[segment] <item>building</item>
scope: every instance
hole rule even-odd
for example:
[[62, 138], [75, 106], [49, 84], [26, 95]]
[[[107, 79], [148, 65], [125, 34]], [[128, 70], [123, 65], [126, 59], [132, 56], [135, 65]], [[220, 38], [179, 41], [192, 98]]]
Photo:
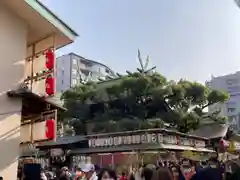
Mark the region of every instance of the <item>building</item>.
[[[40, 139], [44, 140], [48, 140], [45, 136], [46, 131], [45, 123], [38, 121], [37, 116], [42, 121], [46, 117], [41, 113], [47, 110], [52, 111], [59, 108], [56, 104], [49, 102], [45, 96], [50, 84], [50, 90], [54, 90], [55, 87], [53, 69], [46, 70], [46, 53], [50, 51], [53, 52], [57, 49], [73, 42], [77, 35], [74, 31], [63, 22], [47, 8], [37, 0], [0, 0], [0, 52], [1, 56], [0, 75], [0, 80], [1, 84], [0, 89], [0, 129], [0, 175], [5, 179], [17, 179], [17, 171], [19, 155], [20, 151], [19, 144], [33, 142]], [[23, 129], [23, 122], [30, 122], [27, 128]], [[56, 113], [48, 116], [51, 118], [56, 118]], [[51, 83], [47, 84], [47, 78], [49, 81], [51, 77]]]
[[220, 110], [220, 115], [226, 116], [229, 117], [230, 121], [229, 122], [231, 126], [235, 131], [239, 131], [240, 125], [240, 71], [235, 72], [237, 73], [216, 77], [212, 76], [211, 80], [207, 82], [206, 83], [207, 86], [213, 89], [222, 90], [227, 92], [230, 94], [230, 98], [226, 103], [222, 104], [217, 104], [213, 106], [209, 107], [209, 112], [213, 112], [217, 110]]
[[[140, 164], [154, 164], [160, 160], [174, 160], [185, 157], [189, 158], [189, 153], [185, 155], [182, 151], [193, 151], [195, 155], [195, 159], [200, 158], [200, 153], [206, 156], [215, 151], [208, 147], [208, 138], [191, 135], [165, 129], [158, 128], [154, 129], [150, 129], [130, 131], [118, 132], [111, 133], [95, 134], [84, 136], [72, 136], [60, 137], [54, 142], [48, 142], [39, 144], [38, 148], [45, 152], [51, 149], [61, 149], [69, 153], [61, 153], [66, 158], [61, 158], [69, 162], [72, 167], [78, 166], [87, 163], [91, 163], [99, 165], [101, 167], [108, 167], [110, 166], [115, 169], [119, 173], [131, 170], [127, 167], [131, 166], [134, 168]], [[201, 160], [205, 157], [201, 156]]]
[[57, 92], [61, 92], [65, 91], [71, 87], [72, 87], [85, 81], [91, 80], [94, 81], [98, 81], [99, 78], [104, 79], [104, 81], [107, 76], [114, 76], [114, 73], [110, 68], [103, 64], [92, 60], [87, 59], [78, 55], [74, 53], [70, 53], [59, 57], [57, 58], [56, 71], [56, 75], [57, 79], [56, 84], [57, 89], [56, 87]]

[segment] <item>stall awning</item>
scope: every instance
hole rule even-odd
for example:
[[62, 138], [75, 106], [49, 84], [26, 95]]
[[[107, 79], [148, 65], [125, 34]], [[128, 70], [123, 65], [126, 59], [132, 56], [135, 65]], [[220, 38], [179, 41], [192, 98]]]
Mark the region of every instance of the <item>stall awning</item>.
[[24, 152], [20, 153], [20, 158], [29, 157], [42, 157], [47, 156], [47, 153], [49, 152], [43, 151], [39, 151], [36, 153], [30, 151], [28, 152]]
[[189, 146], [185, 146], [171, 145], [163, 145], [164, 149], [175, 150], [191, 151], [204, 152], [214, 152], [216, 151], [206, 148], [202, 147], [196, 148]]
[[77, 154], [92, 153], [104, 153], [109, 152], [107, 153], [118, 152], [128, 152], [140, 150], [150, 150], [159, 149], [162, 147], [159, 145], [155, 145], [151, 146], [147, 145], [122, 145], [124, 146], [120, 146], [104, 147], [88, 148], [79, 149], [73, 150], [69, 153], [73, 154]]
[[196, 148], [195, 152], [196, 151], [201, 152], [211, 152], [209, 153], [217, 152], [211, 149], [205, 148]]
[[[184, 151], [197, 151], [201, 150], [190, 146], [184, 146], [163, 144], [155, 145], [143, 144], [139, 144], [137, 145], [130, 145], [116, 146], [104, 148], [103, 147], [89, 148], [75, 149], [70, 152], [72, 154], [79, 154], [103, 153], [124, 152], [139, 151], [158, 150], [168, 150], [179, 151], [177, 150]], [[207, 152], [211, 151], [211, 150], [204, 148], [202, 148], [202, 152]]]
[[[80, 136], [69, 136], [59, 137], [55, 140], [57, 141], [50, 141], [39, 143], [38, 144], [37, 148], [40, 149], [50, 149], [59, 148], [70, 147], [72, 144], [85, 141], [87, 142], [87, 141], [84, 136], [78, 135]], [[83, 148], [85, 148], [84, 146]]]
[[196, 149], [195, 148], [190, 146], [186, 146], [172, 145], [168, 144], [170, 145], [166, 144], [163, 144], [162, 147], [163, 149], [176, 150], [182, 150], [195, 151]]
[[63, 107], [60, 105], [59, 105], [44, 97], [42, 97], [28, 90], [20, 89], [16, 90], [12, 90], [7, 92], [7, 95], [10, 97], [15, 97], [20, 98], [31, 99], [32, 101], [44, 103], [49, 104], [51, 108], [57, 109], [63, 111], [67, 111], [67, 109]]

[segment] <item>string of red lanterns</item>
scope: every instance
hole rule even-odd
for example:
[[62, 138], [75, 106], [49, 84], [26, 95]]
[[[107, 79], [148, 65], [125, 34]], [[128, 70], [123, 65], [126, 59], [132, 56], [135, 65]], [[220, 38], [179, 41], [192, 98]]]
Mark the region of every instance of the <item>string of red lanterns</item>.
[[[48, 75], [45, 80], [45, 91], [48, 96], [51, 96], [55, 94], [55, 77], [54, 79], [53, 75]], [[49, 140], [54, 140], [55, 138], [56, 133], [55, 130], [55, 120], [53, 119], [50, 119], [46, 120], [46, 138]], [[45, 53], [46, 60], [45, 64], [48, 71], [53, 71], [54, 73], [55, 61], [55, 54], [53, 50], [51, 49], [50, 49]]]
[[[48, 96], [51, 96], [55, 94], [55, 79], [52, 75], [48, 75], [45, 81], [45, 91]], [[50, 49], [46, 52], [45, 56], [46, 58], [46, 68], [49, 70], [54, 70], [55, 56], [54, 50]]]

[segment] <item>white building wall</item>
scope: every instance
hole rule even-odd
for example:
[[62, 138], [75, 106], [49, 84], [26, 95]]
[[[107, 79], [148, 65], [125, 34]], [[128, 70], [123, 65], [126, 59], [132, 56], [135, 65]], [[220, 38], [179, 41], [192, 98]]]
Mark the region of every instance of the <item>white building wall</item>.
[[87, 80], [95, 81], [99, 81], [98, 78], [105, 79], [107, 75], [108, 76], [114, 76], [114, 72], [108, 67], [105, 65], [101, 63], [84, 58], [73, 53], [71, 53], [58, 57], [56, 63], [56, 78], [57, 89], [56, 87], [57, 92], [63, 92], [76, 85], [78, 85], [83, 81], [89, 81]]
[[[230, 94], [230, 98], [226, 103], [222, 104], [217, 104], [213, 106], [209, 107], [209, 112], [212, 112], [219, 109], [221, 110], [220, 114], [226, 116], [228, 116], [230, 120], [229, 122], [230, 124], [233, 123], [238, 132], [238, 130], [240, 127], [240, 118], [239, 120], [240, 112], [240, 71], [236, 72], [236, 73], [223, 76], [216, 77], [212, 77], [211, 81], [207, 82], [207, 84], [210, 88], [215, 89], [222, 90], [227, 92]], [[233, 122], [230, 121], [233, 119]]]
[[13, 180], [17, 179], [17, 171], [19, 150], [20, 136], [21, 106], [22, 108], [21, 99], [11, 99], [7, 97], [6, 92], [8, 90], [16, 88], [23, 78], [24, 72], [24, 60], [26, 56], [27, 34], [27, 27], [25, 23], [18, 18], [15, 14], [11, 12], [0, 2], [0, 56], [1, 54], [0, 63], [0, 127], [0, 175], [5, 179], [9, 180]]

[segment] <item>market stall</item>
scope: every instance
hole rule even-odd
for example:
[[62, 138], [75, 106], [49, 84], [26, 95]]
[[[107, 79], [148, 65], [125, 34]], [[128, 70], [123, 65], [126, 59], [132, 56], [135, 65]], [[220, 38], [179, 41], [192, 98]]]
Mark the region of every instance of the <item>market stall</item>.
[[[179, 159], [182, 155], [182, 151], [192, 151], [198, 153], [206, 153], [204, 154], [214, 153], [213, 149], [206, 148], [207, 142], [208, 144], [208, 139], [189, 135], [181, 133], [174, 131], [163, 129], [150, 129], [148, 130], [143, 130], [122, 132], [116, 133], [104, 134], [100, 134], [90, 135], [86, 137], [88, 140], [89, 148], [84, 148], [72, 150], [71, 153], [76, 160], [78, 156], [83, 156], [90, 157], [92, 163], [99, 164], [100, 166], [104, 166], [108, 165], [112, 166], [136, 166], [145, 163], [150, 164], [148, 163], [156, 164], [160, 160], [175, 160]], [[77, 164], [78, 162], [74, 162]]]

